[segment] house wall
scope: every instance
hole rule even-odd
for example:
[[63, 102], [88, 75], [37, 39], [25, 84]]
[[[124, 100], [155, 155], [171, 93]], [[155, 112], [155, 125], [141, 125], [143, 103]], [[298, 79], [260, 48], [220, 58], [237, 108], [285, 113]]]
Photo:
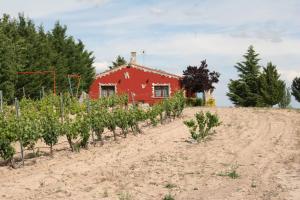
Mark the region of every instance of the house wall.
[[124, 93], [129, 95], [129, 101], [132, 102], [132, 93], [134, 93], [134, 100], [137, 102], [143, 102], [153, 104], [162, 100], [164, 98], [158, 98], [154, 96], [153, 86], [159, 84], [166, 85], [170, 85], [170, 97], [177, 91], [181, 89], [180, 81], [178, 78], [170, 77], [147, 71], [137, 68], [129, 67], [125, 67], [111, 73], [107, 75], [97, 78], [91, 85], [89, 93], [90, 97], [94, 99], [99, 98], [100, 94], [100, 87], [99, 89], [100, 84], [107, 84], [116, 85], [116, 94], [124, 94]]

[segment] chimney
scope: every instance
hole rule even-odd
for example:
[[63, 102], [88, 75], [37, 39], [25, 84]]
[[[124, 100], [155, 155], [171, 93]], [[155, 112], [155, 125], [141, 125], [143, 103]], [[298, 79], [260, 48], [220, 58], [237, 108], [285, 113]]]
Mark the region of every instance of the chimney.
[[136, 64], [136, 52], [131, 52], [130, 64]]

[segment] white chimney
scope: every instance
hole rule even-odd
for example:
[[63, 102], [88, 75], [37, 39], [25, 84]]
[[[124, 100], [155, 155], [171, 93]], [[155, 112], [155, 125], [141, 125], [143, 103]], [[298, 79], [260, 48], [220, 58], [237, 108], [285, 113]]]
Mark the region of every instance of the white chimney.
[[130, 64], [136, 64], [136, 52], [131, 52]]

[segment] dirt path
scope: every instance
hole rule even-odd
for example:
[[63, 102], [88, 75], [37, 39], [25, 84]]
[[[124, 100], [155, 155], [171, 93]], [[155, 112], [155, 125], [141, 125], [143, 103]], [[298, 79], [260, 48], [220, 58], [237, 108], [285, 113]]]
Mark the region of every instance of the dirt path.
[[[182, 121], [191, 118], [196, 111], [203, 110], [203, 108], [187, 108], [183, 117], [165, 125], [152, 128], [144, 128], [144, 134], [136, 136], [130, 135], [127, 139], [119, 138], [118, 142], [108, 142], [102, 147], [92, 147], [88, 150], [83, 150], [79, 153], [73, 153], [66, 150], [56, 152], [54, 158], [46, 157], [35, 158], [29, 162], [25, 168], [14, 170], [4, 167], [0, 167], [0, 199], [133, 199], [137, 200], [146, 199], [161, 199], [169, 193], [176, 199], [192, 200], [209, 199], [300, 199], [300, 112], [284, 110], [228, 108], [206, 109], [218, 113], [222, 121], [222, 125], [216, 129], [216, 134], [206, 141], [199, 144], [189, 143], [189, 134], [187, 128], [183, 126]], [[234, 167], [240, 177], [236, 179], [221, 175], [233, 169]]]

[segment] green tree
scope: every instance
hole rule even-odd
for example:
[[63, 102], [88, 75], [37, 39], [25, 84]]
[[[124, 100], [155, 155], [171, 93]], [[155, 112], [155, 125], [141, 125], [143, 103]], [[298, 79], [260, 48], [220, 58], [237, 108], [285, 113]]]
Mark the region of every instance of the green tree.
[[120, 66], [128, 64], [127, 63], [127, 62], [124, 57], [122, 57], [119, 55], [116, 59], [116, 60], [112, 62], [112, 66], [109, 66], [109, 69], [113, 69]]
[[259, 87], [260, 95], [262, 96], [262, 100], [261, 105], [271, 106], [278, 104], [283, 98], [285, 90], [285, 85], [284, 81], [280, 80], [280, 76], [277, 71], [276, 66], [269, 62], [265, 68], [263, 69], [263, 73], [260, 75], [259, 80]]
[[3, 91], [4, 99], [10, 101], [14, 98], [15, 94], [15, 88], [14, 84], [16, 79], [16, 65], [17, 67], [15, 60], [14, 47], [12, 44], [12, 40], [5, 35], [3, 33], [0, 27], [0, 90], [2, 90]]
[[260, 67], [258, 63], [260, 59], [258, 58], [259, 54], [257, 54], [251, 45], [248, 49], [247, 53], [243, 56], [245, 60], [241, 62], [238, 62], [235, 68], [238, 70], [239, 74], [238, 73], [239, 79], [237, 80], [230, 80], [228, 85], [229, 91], [227, 95], [233, 103], [238, 106], [243, 106], [247, 107], [256, 106], [260, 106], [261, 98], [259, 91], [259, 85]]
[[285, 85], [284, 87], [283, 96], [278, 105], [280, 108], [286, 108], [290, 107], [291, 100], [291, 96], [290, 89], [285, 87], [287, 86]]
[[292, 94], [299, 103], [300, 101], [300, 77], [297, 77], [293, 80], [291, 90], [292, 88]]
[[[43, 26], [36, 27], [33, 21], [20, 14], [17, 18], [12, 18], [8, 15], [4, 14], [0, 21], [0, 90], [3, 90], [5, 99], [11, 101], [16, 97], [21, 98], [23, 95], [23, 88], [25, 88], [26, 96], [32, 98], [39, 98], [42, 87], [45, 87], [46, 92], [52, 92], [53, 88], [53, 79], [51, 75], [16, 75], [17, 72], [34, 71], [56, 70], [57, 91], [62, 92], [69, 91], [69, 86], [67, 74], [79, 74], [81, 77], [81, 82], [80, 90], [88, 90], [91, 83], [95, 76], [95, 70], [92, 66], [94, 59], [92, 52], [87, 51], [82, 41], [76, 40], [71, 36], [67, 36], [67, 27], [61, 25], [58, 21], [52, 30], [45, 32]], [[76, 88], [76, 84], [72, 79], [72, 86]]]

